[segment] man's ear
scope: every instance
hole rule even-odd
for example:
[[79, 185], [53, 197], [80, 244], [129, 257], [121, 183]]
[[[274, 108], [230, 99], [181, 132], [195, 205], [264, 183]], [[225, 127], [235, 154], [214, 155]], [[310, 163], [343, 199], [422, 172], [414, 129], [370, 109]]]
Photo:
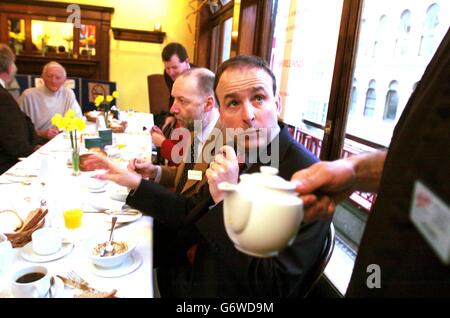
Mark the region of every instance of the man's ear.
[[204, 107], [204, 111], [207, 112], [211, 111], [215, 106], [215, 100], [213, 96], [211, 95], [206, 98], [206, 99]]
[[281, 96], [278, 94], [276, 94], [275, 99], [275, 103], [276, 107], [277, 115], [280, 115], [281, 113], [282, 104], [281, 103]]

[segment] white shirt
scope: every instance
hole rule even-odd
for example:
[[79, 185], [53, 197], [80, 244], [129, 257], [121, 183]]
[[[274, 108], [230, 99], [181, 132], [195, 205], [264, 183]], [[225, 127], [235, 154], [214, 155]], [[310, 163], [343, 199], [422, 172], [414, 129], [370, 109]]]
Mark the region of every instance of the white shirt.
[[30, 88], [23, 92], [19, 99], [19, 104], [22, 111], [29, 116], [33, 123], [36, 130], [45, 130], [53, 126], [51, 122], [52, 117], [57, 113], [60, 113], [63, 117], [68, 109], [73, 109], [78, 117], [82, 117], [81, 108], [76, 100], [74, 92], [70, 89], [63, 86], [58, 91], [54, 92], [50, 91], [44, 84], [43, 86]]
[[0, 85], [4, 88], [6, 88], [6, 84], [4, 80], [0, 78]]

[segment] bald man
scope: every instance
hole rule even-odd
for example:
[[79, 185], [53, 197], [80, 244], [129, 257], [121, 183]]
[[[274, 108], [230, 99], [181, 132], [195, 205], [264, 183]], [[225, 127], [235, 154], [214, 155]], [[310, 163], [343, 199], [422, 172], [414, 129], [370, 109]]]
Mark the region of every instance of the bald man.
[[59, 133], [58, 129], [52, 125], [51, 118], [57, 113], [64, 115], [69, 109], [73, 109], [77, 116], [82, 116], [81, 108], [76, 100], [74, 92], [70, 89], [63, 86], [66, 79], [66, 72], [63, 66], [56, 62], [52, 61], [45, 65], [42, 72], [42, 76], [45, 86], [29, 88], [23, 92], [19, 99], [19, 104], [22, 111], [30, 117], [36, 129], [37, 135], [50, 139]]

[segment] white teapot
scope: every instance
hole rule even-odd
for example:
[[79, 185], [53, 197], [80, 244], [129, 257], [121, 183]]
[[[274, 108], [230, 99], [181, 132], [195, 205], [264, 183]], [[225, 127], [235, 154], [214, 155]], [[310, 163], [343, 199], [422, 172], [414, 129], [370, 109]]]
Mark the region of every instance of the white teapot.
[[237, 249], [249, 255], [260, 257], [269, 257], [277, 255], [279, 251], [283, 249], [291, 243], [295, 237], [303, 217], [303, 202], [297, 195], [294, 184], [283, 179], [277, 175], [278, 169], [267, 166], [261, 166], [260, 173], [246, 174], [240, 175], [240, 183], [236, 185], [225, 182], [219, 183], [219, 189], [225, 192], [224, 205], [224, 221], [227, 233]]

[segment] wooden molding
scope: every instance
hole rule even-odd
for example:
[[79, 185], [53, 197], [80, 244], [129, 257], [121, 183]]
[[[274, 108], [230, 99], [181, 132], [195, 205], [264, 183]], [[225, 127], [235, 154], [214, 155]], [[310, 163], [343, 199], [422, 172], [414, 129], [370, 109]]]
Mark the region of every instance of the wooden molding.
[[112, 28], [114, 39], [118, 40], [129, 41], [144, 42], [159, 43], [163, 43], [166, 32], [150, 31], [134, 30], [130, 29], [116, 28]]

